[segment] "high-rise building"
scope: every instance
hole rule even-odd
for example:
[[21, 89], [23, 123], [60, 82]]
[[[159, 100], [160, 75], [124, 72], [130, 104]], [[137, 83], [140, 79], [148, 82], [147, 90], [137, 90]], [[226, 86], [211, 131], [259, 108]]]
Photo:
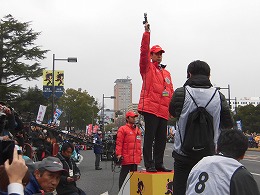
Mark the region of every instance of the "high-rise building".
[[114, 96], [116, 97], [114, 100], [114, 110], [117, 111], [119, 110], [123, 112], [124, 114], [128, 109], [128, 107], [131, 103], [132, 105], [132, 87], [131, 78], [130, 80], [128, 76], [126, 79], [116, 79], [114, 89]]

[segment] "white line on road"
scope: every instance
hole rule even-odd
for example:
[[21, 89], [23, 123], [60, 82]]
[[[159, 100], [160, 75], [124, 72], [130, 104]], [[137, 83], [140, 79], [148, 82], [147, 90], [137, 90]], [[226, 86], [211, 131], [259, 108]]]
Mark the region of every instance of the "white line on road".
[[260, 174], [257, 173], [253, 173], [251, 172], [252, 175], [260, 176]]
[[256, 160], [246, 159], [242, 159], [245, 161], [251, 161], [260, 163], [260, 161]]

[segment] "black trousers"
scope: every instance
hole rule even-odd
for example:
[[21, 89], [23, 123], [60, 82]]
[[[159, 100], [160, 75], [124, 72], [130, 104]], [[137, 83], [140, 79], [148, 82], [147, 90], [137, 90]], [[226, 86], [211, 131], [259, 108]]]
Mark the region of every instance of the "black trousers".
[[137, 165], [135, 164], [130, 164], [128, 165], [122, 165], [121, 168], [119, 179], [119, 190], [120, 190], [128, 173], [131, 171], [137, 171]]
[[186, 191], [187, 180], [190, 172], [193, 167], [197, 162], [191, 163], [186, 163], [179, 160], [175, 160], [174, 165], [174, 169], [173, 186], [174, 195], [185, 195]]
[[143, 149], [144, 164], [146, 168], [148, 167], [155, 166], [159, 166], [163, 164], [164, 150], [165, 150], [167, 135], [167, 120], [148, 113], [143, 113], [144, 117], [145, 125], [145, 131]]
[[101, 154], [95, 154], [95, 166], [96, 168], [100, 166]]

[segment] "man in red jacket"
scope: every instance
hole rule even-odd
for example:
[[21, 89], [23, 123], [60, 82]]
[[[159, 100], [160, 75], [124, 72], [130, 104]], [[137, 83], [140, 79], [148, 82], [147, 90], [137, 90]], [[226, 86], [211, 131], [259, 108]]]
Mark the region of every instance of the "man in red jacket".
[[145, 31], [143, 35], [141, 44], [140, 65], [140, 72], [143, 81], [138, 108], [138, 112], [144, 116], [145, 126], [144, 144], [143, 147], [144, 164], [147, 172], [155, 172], [159, 171], [168, 172], [172, 171], [164, 167], [163, 162], [164, 152], [166, 144], [167, 132], [167, 123], [169, 115], [168, 109], [171, 98], [173, 94], [173, 86], [170, 73], [165, 69], [166, 65], [161, 65], [162, 58], [162, 54], [166, 52], [158, 45], [153, 46], [150, 50], [150, 30], [149, 25], [147, 22], [145, 25]]
[[119, 178], [119, 188], [120, 190], [122, 186], [127, 175], [130, 171], [137, 171], [137, 165], [140, 164], [142, 151], [141, 150], [141, 131], [135, 124], [135, 119], [138, 115], [131, 111], [130, 111], [126, 113], [126, 125], [120, 127], [117, 132], [116, 147], [116, 155], [118, 159], [118, 160], [122, 160], [122, 165]]

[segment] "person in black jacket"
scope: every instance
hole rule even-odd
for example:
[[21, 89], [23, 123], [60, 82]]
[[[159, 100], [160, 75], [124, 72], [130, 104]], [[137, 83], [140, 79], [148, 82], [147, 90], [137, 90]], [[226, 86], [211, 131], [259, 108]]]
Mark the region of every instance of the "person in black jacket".
[[53, 146], [51, 142], [51, 138], [49, 137], [47, 137], [44, 141], [45, 155], [46, 156], [52, 156], [53, 150]]
[[72, 153], [74, 150], [74, 146], [72, 143], [66, 142], [62, 145], [61, 152], [58, 153], [57, 156], [61, 161], [63, 165], [63, 167], [67, 172], [62, 174], [59, 184], [56, 190], [59, 195], [85, 195], [85, 191], [84, 193], [80, 188], [77, 187], [76, 182], [76, 181], [80, 179], [80, 171], [76, 164], [71, 158]]
[[8, 136], [12, 137], [12, 135], [15, 135], [15, 129], [17, 124], [15, 120], [15, 116], [13, 110], [10, 106], [7, 106], [4, 102], [0, 102], [0, 135], [4, 136]]
[[[169, 106], [169, 112], [173, 117], [177, 118], [176, 127], [176, 134], [175, 132], [173, 151], [172, 155], [174, 159], [174, 195], [185, 195], [186, 185], [187, 179], [190, 171], [193, 167], [200, 159], [194, 159], [189, 156], [182, 151], [181, 148], [182, 143], [185, 136], [185, 128], [187, 123], [188, 115], [192, 112], [197, 108], [196, 105], [190, 96], [188, 92], [190, 92], [192, 96], [198, 105], [204, 107], [208, 103], [216, 89], [212, 85], [210, 81], [210, 69], [209, 65], [205, 62], [197, 60], [188, 64], [187, 73], [187, 78], [188, 78], [183, 87], [177, 88], [174, 93]], [[233, 127], [233, 119], [228, 105], [224, 95], [220, 92], [216, 92], [206, 109], [209, 114], [213, 117], [214, 137], [214, 143], [216, 147], [217, 141], [221, 131], [221, 129], [228, 129]]]

